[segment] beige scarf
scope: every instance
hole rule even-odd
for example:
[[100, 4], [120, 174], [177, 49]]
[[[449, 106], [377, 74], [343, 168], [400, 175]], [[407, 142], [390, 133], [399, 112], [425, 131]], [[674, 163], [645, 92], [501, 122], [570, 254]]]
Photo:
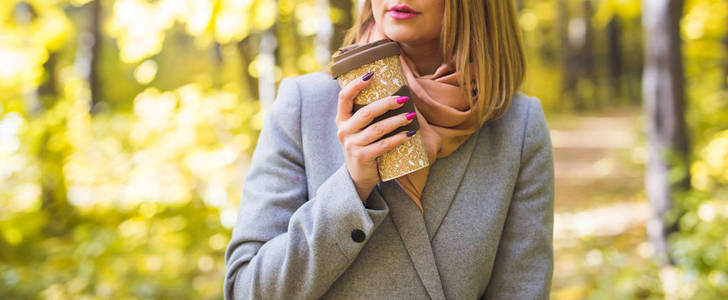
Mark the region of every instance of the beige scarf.
[[[428, 175], [430, 167], [436, 159], [446, 157], [459, 148], [483, 123], [479, 121], [475, 110], [471, 110], [464, 90], [458, 84], [456, 71], [452, 62], [444, 63], [439, 66], [434, 74], [421, 76], [417, 71], [414, 62], [402, 51], [400, 57], [407, 84], [411, 92], [421, 132], [430, 163], [428, 167], [395, 179], [403, 189], [417, 205], [422, 213], [424, 212], [421, 202], [421, 197]], [[369, 26], [366, 32], [357, 44], [363, 44], [386, 38], [375, 26]]]

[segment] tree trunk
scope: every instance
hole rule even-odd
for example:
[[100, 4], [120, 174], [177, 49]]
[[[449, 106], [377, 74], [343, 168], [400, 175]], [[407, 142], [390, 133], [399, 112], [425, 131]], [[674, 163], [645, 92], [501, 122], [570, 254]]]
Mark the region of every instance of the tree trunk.
[[562, 67], [562, 91], [566, 99], [573, 101], [575, 106], [578, 106], [576, 98], [575, 87], [576, 89], [576, 64], [574, 63], [573, 52], [570, 45], [569, 28], [569, 21], [570, 19], [567, 0], [558, 0], [557, 4], [558, 20], [558, 28], [560, 40], [560, 48]]
[[[66, 189], [62, 163], [66, 158], [64, 150], [59, 150], [58, 145], [49, 148], [48, 144], [53, 138], [56, 133], [44, 125], [34, 140], [39, 142], [39, 146], [31, 148], [40, 168], [41, 200], [41, 208], [49, 219], [54, 221], [45, 223], [42, 230], [48, 236], [53, 236], [63, 234], [67, 231], [69, 216], [73, 211], [66, 199]], [[58, 54], [50, 51], [48, 59], [44, 62], [43, 67], [45, 77], [38, 87], [23, 92], [25, 107], [32, 118], [42, 118], [42, 116], [57, 98], [56, 77], [56, 71]], [[13, 8], [12, 14], [14, 21], [26, 38], [25, 42], [30, 42], [31, 37], [26, 30], [37, 20], [38, 15], [34, 6], [26, 1], [19, 1]]]
[[75, 66], [79, 76], [87, 82], [90, 92], [89, 107], [92, 114], [98, 112], [100, 99], [100, 84], [98, 70], [101, 39], [100, 25], [101, 11], [101, 5], [100, 0], [95, 0], [88, 3], [85, 8], [87, 13], [88, 21], [86, 24], [86, 28], [83, 32], [79, 34], [79, 42], [75, 62]]
[[[58, 54], [57, 52], [50, 52], [47, 60], [43, 65], [44, 72], [45, 76], [44, 80], [39, 87], [38, 90], [40, 96], [57, 97], [56, 74]], [[42, 106], [47, 108], [50, 103], [46, 103], [44, 102]]]
[[89, 69], [89, 75], [88, 80], [91, 93], [91, 103], [90, 107], [92, 112], [97, 112], [97, 105], [100, 101], [100, 83], [98, 70], [99, 68], [99, 59], [101, 40], [101, 0], [95, 0], [89, 3], [90, 17], [89, 31], [92, 37], [90, 46]]
[[588, 88], [580, 87], [579, 96], [581, 97], [582, 105], [586, 105], [588, 100], [590, 107], [598, 107], [600, 103], [597, 91], [598, 86], [595, 54], [594, 49], [594, 35], [593, 18], [594, 10], [592, 4], [592, 0], [582, 0], [582, 11], [584, 26], [584, 33], [583, 41], [579, 53], [581, 65], [580, 66], [580, 77], [583, 78], [581, 85], [588, 84]]
[[578, 17], [570, 17], [569, 12], [568, 1], [564, 0], [559, 0], [558, 4], [560, 32], [562, 36], [562, 48], [564, 63], [564, 72], [563, 77], [564, 85], [564, 92], [573, 103], [573, 108], [578, 111], [585, 110], [590, 102], [592, 104], [599, 102], [594, 99], [598, 96], [595, 92], [597, 84], [596, 79], [596, 70], [593, 46], [593, 33], [592, 18], [593, 12], [591, 0], [582, 0], [580, 3], [581, 9]]
[[[24, 43], [30, 43], [31, 38], [28, 31], [32, 26], [38, 15], [33, 6], [29, 2], [21, 1], [14, 5], [12, 12], [14, 24], [13, 25], [17, 26], [19, 30], [25, 38]], [[36, 115], [42, 111], [38, 94], [39, 93], [38, 89], [29, 89], [23, 91], [23, 95], [24, 105], [31, 115]]]
[[44, 111], [52, 106], [58, 97], [58, 90], [56, 85], [57, 81], [56, 75], [58, 56], [60, 55], [56, 52], [50, 52], [47, 61], [43, 64], [43, 68], [45, 76], [44, 80], [38, 88], [37, 90], [38, 98], [38, 111]]
[[353, 7], [353, 0], [346, 0], [344, 1], [329, 1], [331, 7], [336, 8], [344, 12], [343, 18], [338, 22], [333, 24], [333, 33], [330, 44], [329, 48], [331, 53], [333, 53], [341, 47], [344, 38], [348, 29], [353, 25], [353, 20], [357, 17], [352, 15], [354, 12], [352, 11]]
[[237, 42], [236, 46], [240, 61], [241, 67], [242, 80], [241, 85], [241, 90], [248, 94], [244, 95], [250, 99], [258, 99], [257, 86], [257, 81], [254, 77], [250, 75], [248, 71], [248, 67], [252, 60], [253, 60], [253, 56], [251, 48], [252, 41], [255, 37], [255, 35], [248, 35], [246, 38], [238, 42]]
[[623, 102], [621, 100], [623, 96], [621, 80], [623, 75], [622, 67], [621, 38], [621, 27], [618, 14], [614, 14], [607, 26], [608, 48], [608, 61], [609, 75], [608, 79], [609, 87], [609, 101], [612, 105]]
[[208, 48], [209, 54], [213, 63], [214, 69], [214, 74], [211, 76], [215, 87], [220, 88], [224, 85], [224, 67], [225, 59], [222, 50], [222, 45], [216, 41], [214, 41], [212, 47]]
[[[727, 90], [728, 90], [728, 59], [724, 59], [728, 56], [728, 30], [726, 30], [723, 42], [724, 42], [723, 69], [723, 88]], [[728, 28], [728, 19], [726, 19], [726, 28]]]
[[676, 193], [689, 189], [689, 172], [687, 157], [689, 149], [684, 116], [685, 106], [684, 78], [679, 29], [679, 22], [682, 15], [683, 0], [667, 0], [659, 1], [643, 0], [642, 15], [645, 37], [645, 63], [643, 77], [643, 90], [644, 110], [646, 117], [648, 159], [646, 169], [646, 191], [652, 205], [652, 214], [648, 226], [648, 235], [654, 247], [658, 263], [663, 266], [674, 264], [669, 252], [668, 235], [676, 230], [676, 221], [668, 216]]

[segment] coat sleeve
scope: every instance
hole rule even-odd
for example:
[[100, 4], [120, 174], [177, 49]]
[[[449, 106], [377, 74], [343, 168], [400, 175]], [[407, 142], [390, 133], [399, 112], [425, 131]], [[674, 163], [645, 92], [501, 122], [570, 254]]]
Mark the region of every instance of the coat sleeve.
[[361, 201], [345, 164], [340, 167], [318, 187], [314, 197], [309, 200], [301, 136], [301, 99], [296, 78], [285, 78], [280, 85], [278, 95], [267, 114], [244, 182], [242, 195], [235, 226], [225, 254], [226, 274], [224, 281], [224, 299], [315, 299], [321, 297], [341, 274], [348, 268], [372, 234], [390, 211], [377, 188], [368, 197], [366, 207]]
[[554, 199], [554, 179], [553, 156], [549, 131], [539, 99], [531, 98], [527, 110], [526, 124], [522, 148], [520, 169], [501, 237], [490, 281], [484, 295], [483, 299], [549, 299], [553, 268], [553, 221]]

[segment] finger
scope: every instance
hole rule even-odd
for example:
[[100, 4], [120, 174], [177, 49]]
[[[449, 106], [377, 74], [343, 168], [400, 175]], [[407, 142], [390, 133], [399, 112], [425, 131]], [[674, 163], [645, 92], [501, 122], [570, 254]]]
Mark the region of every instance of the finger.
[[374, 119], [375, 118], [383, 114], [390, 109], [395, 109], [401, 107], [408, 99], [407, 97], [389, 96], [373, 102], [361, 108], [350, 118], [341, 123], [339, 128], [342, 134], [346, 135], [358, 133], [371, 124]]
[[352, 111], [354, 99], [365, 87], [369, 85], [370, 79], [374, 76], [374, 72], [370, 72], [355, 80], [351, 81], [342, 88], [339, 94], [337, 120], [342, 121], [348, 120], [352, 115]]
[[408, 140], [414, 133], [414, 131], [408, 132], [404, 131], [396, 134], [366, 146], [362, 147], [360, 150], [364, 156], [369, 157], [373, 159], [380, 156], [402, 144]]
[[378, 140], [383, 136], [388, 134], [401, 127], [407, 125], [412, 122], [416, 116], [416, 113], [412, 112], [413, 113], [404, 113], [393, 116], [390, 117], [370, 125], [353, 137], [358, 145], [368, 145]]
[[407, 96], [389, 96], [373, 102], [359, 109], [351, 118], [351, 124], [353, 132], [357, 132], [370, 125], [374, 119], [384, 114], [389, 110], [397, 109], [403, 106], [409, 99]]

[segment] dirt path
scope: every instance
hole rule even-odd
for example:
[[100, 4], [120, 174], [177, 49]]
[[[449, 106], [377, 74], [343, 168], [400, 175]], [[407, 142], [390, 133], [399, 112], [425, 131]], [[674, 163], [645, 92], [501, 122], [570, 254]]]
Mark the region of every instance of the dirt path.
[[582, 299], [602, 263], [602, 253], [603, 249], [616, 249], [645, 247], [645, 224], [650, 210], [643, 191], [643, 177], [644, 149], [642, 141], [642, 121], [639, 108], [595, 115], [547, 115], [554, 150], [555, 184], [555, 208], [554, 231], [555, 269], [552, 290], [552, 299]]
[[550, 117], [549, 123], [554, 151], [556, 188], [556, 212], [590, 209], [611, 203], [634, 202], [639, 200], [643, 186], [643, 172], [644, 150], [640, 143], [642, 126], [638, 110], [627, 110], [596, 116], [577, 116], [571, 115]]

